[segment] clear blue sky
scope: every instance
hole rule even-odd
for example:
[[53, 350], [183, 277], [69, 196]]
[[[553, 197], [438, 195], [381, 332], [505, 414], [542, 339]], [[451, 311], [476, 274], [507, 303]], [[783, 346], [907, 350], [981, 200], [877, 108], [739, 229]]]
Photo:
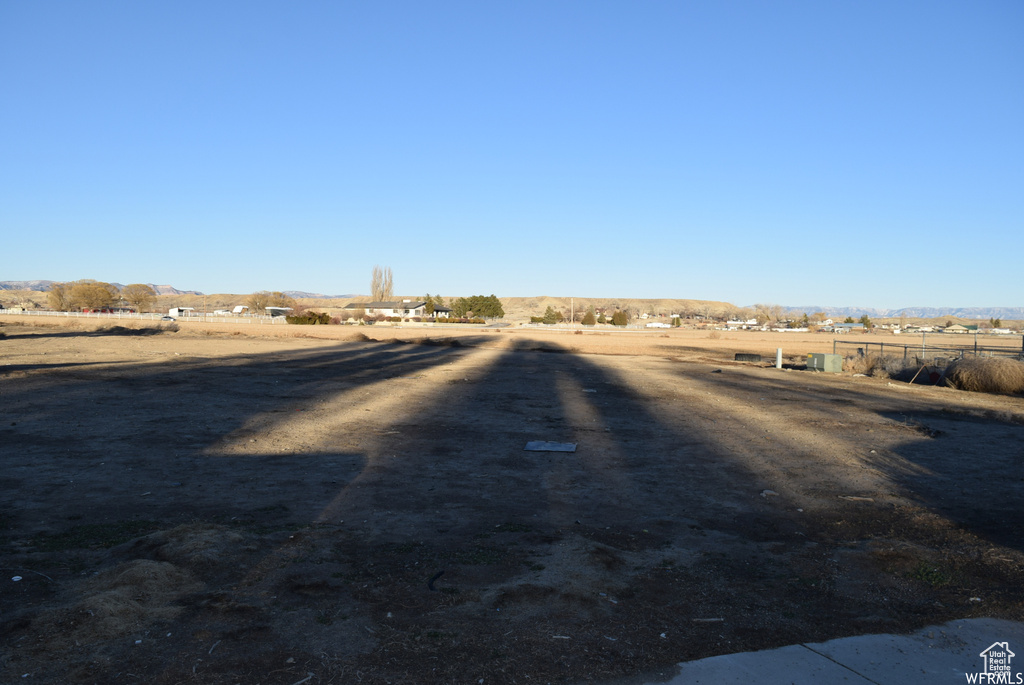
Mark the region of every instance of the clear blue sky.
[[1024, 2], [672, 1], [262, 2], [16, 2], [0, 2], [0, 280], [77, 279], [160, 283], [212, 293], [299, 289], [329, 294], [367, 293], [374, 263], [392, 267], [397, 294], [700, 298], [730, 302], [878, 306], [1024, 306]]

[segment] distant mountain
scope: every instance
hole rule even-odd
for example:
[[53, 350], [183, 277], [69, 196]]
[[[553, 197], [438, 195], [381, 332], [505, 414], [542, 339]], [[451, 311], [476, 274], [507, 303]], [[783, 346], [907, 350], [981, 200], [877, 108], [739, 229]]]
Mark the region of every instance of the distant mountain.
[[1008, 320], [1024, 320], [1024, 307], [975, 307], [957, 308], [909, 307], [897, 309], [885, 309], [849, 307], [832, 307], [815, 305], [802, 307], [784, 307], [788, 312], [805, 313], [825, 312], [829, 317], [859, 317], [865, 313], [872, 318], [931, 318], [952, 317], [983, 320], [993, 318]]
[[[40, 292], [44, 292], [49, 290], [52, 284], [59, 281], [47, 280], [33, 280], [31, 281], [6, 281], [0, 282], [0, 290], [24, 290]], [[180, 290], [168, 285], [159, 285], [150, 283], [149, 286], [159, 295], [203, 295], [201, 291], [184, 290]], [[122, 289], [125, 284], [115, 283], [110, 284]]]
[[[199, 291], [185, 290], [180, 290], [168, 285], [147, 284], [159, 295], [201, 295], [205, 294]], [[119, 288], [124, 286], [118, 284], [113, 284], [118, 286]]]
[[34, 280], [32, 281], [6, 281], [0, 282], [0, 290], [11, 290], [48, 291], [50, 287], [55, 281], [49, 280]]
[[293, 298], [302, 299], [350, 299], [358, 296], [353, 294], [337, 295], [328, 295], [316, 293], [311, 293], [303, 291], [283, 291], [283, 294]]

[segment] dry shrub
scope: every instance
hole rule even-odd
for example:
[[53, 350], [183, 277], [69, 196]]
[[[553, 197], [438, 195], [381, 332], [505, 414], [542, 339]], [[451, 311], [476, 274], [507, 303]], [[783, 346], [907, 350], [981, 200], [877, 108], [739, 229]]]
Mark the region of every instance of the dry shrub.
[[880, 378], [890, 378], [907, 381], [911, 380], [918, 368], [916, 362], [901, 357], [874, 355], [847, 355], [843, 361], [843, 371]]
[[721, 338], [721, 335], [719, 331], [711, 331], [707, 336], [708, 339], [711, 339], [716, 340]]
[[962, 390], [1006, 394], [1024, 392], [1024, 363], [1010, 358], [994, 358], [966, 357], [951, 363], [947, 368], [946, 379], [952, 386]]
[[877, 357], [864, 355], [847, 355], [843, 360], [842, 371], [857, 374], [870, 375], [875, 368], [877, 363]]
[[352, 341], [368, 341], [371, 339], [364, 334], [360, 332], [356, 332], [348, 336], [347, 340]]
[[84, 597], [72, 605], [46, 611], [33, 622], [33, 628], [49, 637], [51, 648], [59, 648], [75, 643], [89, 644], [141, 631], [152, 622], [173, 619], [182, 609], [172, 603], [184, 595], [200, 591], [203, 586], [188, 572], [169, 563], [146, 560], [134, 560], [103, 572], [78, 586]]

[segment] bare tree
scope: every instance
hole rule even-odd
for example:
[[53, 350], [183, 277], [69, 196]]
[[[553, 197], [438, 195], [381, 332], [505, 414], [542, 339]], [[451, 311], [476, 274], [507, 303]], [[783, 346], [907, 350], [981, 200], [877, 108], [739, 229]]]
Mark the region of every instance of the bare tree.
[[373, 268], [371, 280], [371, 297], [374, 302], [382, 302], [390, 300], [393, 296], [393, 279], [391, 267], [381, 267], [376, 264]]
[[150, 286], [145, 284], [130, 284], [122, 288], [120, 295], [123, 300], [133, 307], [139, 312], [151, 308], [156, 299], [156, 294]]
[[69, 293], [69, 304], [71, 309], [100, 309], [112, 305], [119, 295], [116, 287], [108, 283], [87, 279], [83, 279], [70, 284]]
[[70, 308], [70, 285], [66, 283], [53, 283], [48, 292], [48, 305], [51, 310], [58, 311], [68, 311]]
[[253, 293], [252, 293], [246, 301], [246, 305], [251, 313], [264, 313], [267, 306], [270, 305], [270, 299], [271, 293], [268, 291], [258, 291]]
[[297, 306], [294, 299], [279, 291], [258, 291], [251, 294], [246, 301], [246, 304], [252, 313], [265, 313], [268, 307], [290, 307], [294, 308]]

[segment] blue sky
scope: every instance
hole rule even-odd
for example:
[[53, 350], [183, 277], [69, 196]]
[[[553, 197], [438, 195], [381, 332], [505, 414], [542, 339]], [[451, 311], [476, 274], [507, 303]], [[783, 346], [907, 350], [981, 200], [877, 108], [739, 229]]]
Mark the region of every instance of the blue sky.
[[93, 278], [121, 282], [152, 282], [208, 292], [303, 290], [328, 294], [367, 293], [373, 264], [392, 267], [397, 294], [616, 297], [662, 297], [867, 307], [1024, 305], [1024, 2], [624, 2], [144, 2], [0, 2], [0, 280]]

